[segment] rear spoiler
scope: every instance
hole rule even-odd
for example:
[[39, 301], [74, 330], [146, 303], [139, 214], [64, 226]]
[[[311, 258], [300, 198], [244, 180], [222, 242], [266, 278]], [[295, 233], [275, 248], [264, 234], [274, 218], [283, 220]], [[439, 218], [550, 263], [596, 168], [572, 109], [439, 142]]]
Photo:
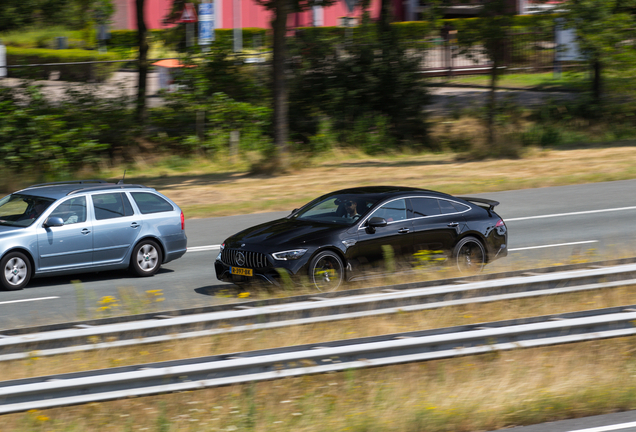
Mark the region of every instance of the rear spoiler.
[[482, 207], [486, 206], [491, 211], [493, 211], [496, 206], [500, 204], [498, 201], [491, 200], [489, 199], [470, 197], [456, 197], [479, 205]]

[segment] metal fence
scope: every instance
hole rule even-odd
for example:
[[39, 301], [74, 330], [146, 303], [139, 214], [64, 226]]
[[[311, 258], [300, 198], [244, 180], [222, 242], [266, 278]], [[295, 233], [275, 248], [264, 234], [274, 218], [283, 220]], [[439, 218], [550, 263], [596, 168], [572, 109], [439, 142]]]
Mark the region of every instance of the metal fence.
[[[484, 51], [483, 47], [477, 46], [468, 49], [460, 47], [456, 42], [451, 40], [432, 43], [430, 47], [423, 52], [422, 72], [428, 76], [437, 76], [474, 75], [491, 73], [492, 63]], [[503, 61], [500, 66], [507, 71], [543, 72], [554, 68], [557, 51], [553, 36], [542, 33], [536, 33], [529, 32], [511, 34], [509, 38], [502, 42]]]

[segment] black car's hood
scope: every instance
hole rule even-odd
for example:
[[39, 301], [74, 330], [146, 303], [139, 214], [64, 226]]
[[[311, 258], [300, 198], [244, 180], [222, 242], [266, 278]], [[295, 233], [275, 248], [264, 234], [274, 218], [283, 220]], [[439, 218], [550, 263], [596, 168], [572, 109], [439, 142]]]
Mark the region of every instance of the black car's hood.
[[293, 246], [298, 245], [299, 247], [314, 240], [342, 231], [346, 231], [349, 227], [342, 225], [327, 224], [318, 222], [307, 221], [288, 219], [284, 218], [262, 224], [246, 229], [234, 235], [227, 239], [226, 246], [234, 248], [242, 244], [251, 245], [267, 246], [288, 245]]

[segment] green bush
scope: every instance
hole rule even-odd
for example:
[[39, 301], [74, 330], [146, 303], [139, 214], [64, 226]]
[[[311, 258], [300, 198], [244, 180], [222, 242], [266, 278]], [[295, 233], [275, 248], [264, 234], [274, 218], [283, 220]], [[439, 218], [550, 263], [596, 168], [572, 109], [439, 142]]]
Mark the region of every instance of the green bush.
[[[69, 63], [99, 61], [117, 60], [121, 57], [115, 53], [101, 53], [94, 51], [76, 49], [60, 50], [33, 48], [25, 48], [7, 47], [7, 65], [16, 65], [62, 63]], [[109, 78], [119, 67], [119, 63], [104, 64], [79, 64], [31, 67], [9, 68], [7, 73], [11, 77], [34, 79], [48, 79], [51, 71], [60, 71], [59, 80], [80, 82], [97, 81], [103, 81]]]

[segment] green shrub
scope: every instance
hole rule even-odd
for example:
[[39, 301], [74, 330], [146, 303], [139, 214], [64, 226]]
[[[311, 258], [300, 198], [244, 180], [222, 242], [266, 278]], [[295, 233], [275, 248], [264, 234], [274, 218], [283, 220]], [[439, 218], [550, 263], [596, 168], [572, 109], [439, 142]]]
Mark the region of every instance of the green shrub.
[[[69, 63], [99, 61], [116, 60], [120, 58], [116, 53], [101, 53], [94, 51], [75, 49], [59, 50], [32, 48], [25, 48], [7, 47], [7, 65], [16, 65], [62, 63]], [[119, 63], [102, 64], [64, 65], [10, 68], [8, 73], [10, 77], [33, 79], [48, 79], [51, 71], [59, 71], [59, 80], [80, 82], [97, 81], [103, 81], [109, 78], [119, 67]]]

